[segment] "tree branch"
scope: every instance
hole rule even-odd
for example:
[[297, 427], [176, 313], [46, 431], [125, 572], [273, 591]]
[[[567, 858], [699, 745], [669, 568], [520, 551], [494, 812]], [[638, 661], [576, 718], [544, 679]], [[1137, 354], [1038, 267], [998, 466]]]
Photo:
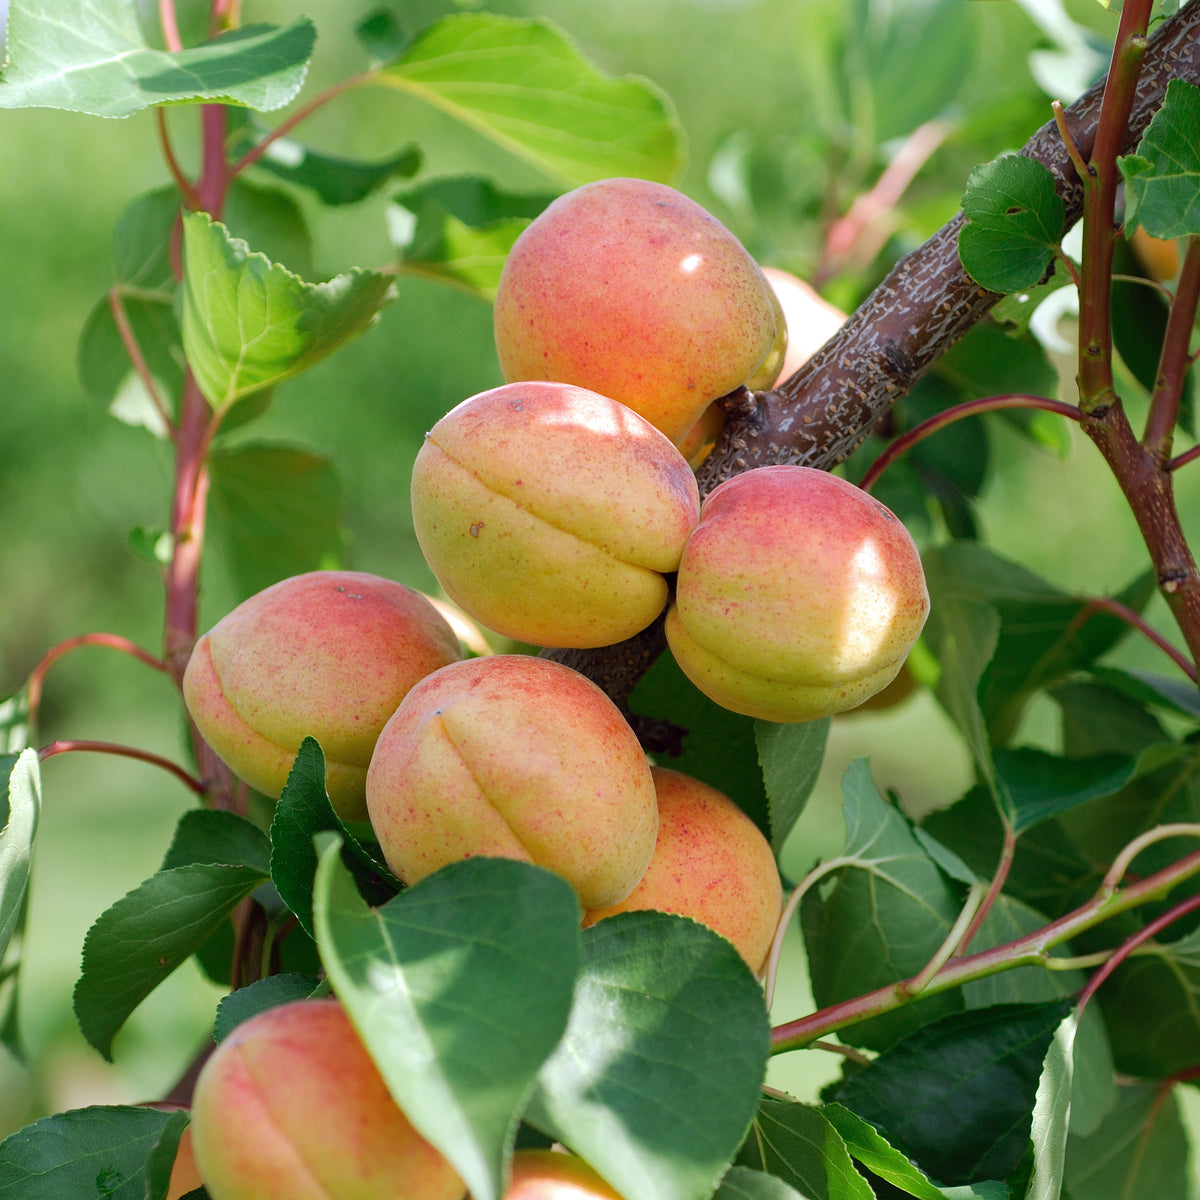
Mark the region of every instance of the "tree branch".
[[[902, 258], [836, 334], [798, 372], [773, 391], [752, 395], [743, 388], [725, 399], [729, 415], [719, 443], [697, 473], [702, 495], [744, 470], [783, 462], [829, 469], [846, 458], [926, 370], [1001, 299], [972, 281], [959, 262], [956, 240], [964, 219], [960, 213], [917, 250]], [[1168, 80], [1178, 77], [1200, 85], [1200, 1], [1192, 0], [1151, 35], [1120, 151], [1133, 150], [1164, 97]], [[627, 644], [586, 651], [546, 650], [545, 656], [563, 661], [597, 681], [622, 707], [656, 656], [662, 640], [649, 630], [636, 649]], [[1053, 118], [1031, 137], [1020, 152], [1044, 164], [1052, 173], [1065, 206], [1068, 229], [1082, 214], [1083, 186]], [[1104, 87], [1103, 78], [1064, 112], [1063, 118], [1083, 159], [1092, 155]]]

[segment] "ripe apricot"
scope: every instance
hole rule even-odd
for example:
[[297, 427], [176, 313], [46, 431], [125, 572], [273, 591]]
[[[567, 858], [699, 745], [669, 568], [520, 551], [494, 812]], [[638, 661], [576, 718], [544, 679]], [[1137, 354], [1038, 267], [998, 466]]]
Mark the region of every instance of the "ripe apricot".
[[580, 385], [627, 404], [678, 444], [710, 402], [746, 382], [769, 354], [776, 339], [776, 322], [769, 290], [755, 262], [733, 234], [701, 206], [667, 185], [638, 179], [616, 178], [589, 183], [555, 200], [522, 233], [510, 251], [500, 277], [494, 310], [495, 342], [505, 380], [553, 380]]

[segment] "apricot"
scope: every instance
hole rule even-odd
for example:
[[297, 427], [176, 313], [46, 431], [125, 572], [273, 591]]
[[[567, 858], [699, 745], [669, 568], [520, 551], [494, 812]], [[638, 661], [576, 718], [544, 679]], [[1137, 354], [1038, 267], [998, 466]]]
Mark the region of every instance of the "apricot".
[[671, 769], [652, 767], [658, 802], [659, 824], [655, 849], [642, 880], [622, 902], [609, 908], [589, 910], [584, 917], [585, 927], [620, 912], [651, 909], [692, 917], [729, 939], [755, 974], [763, 970], [782, 910], [782, 886], [772, 848], [755, 823], [727, 795], [701, 781]]
[[502, 1200], [622, 1200], [621, 1196], [614, 1190], [583, 1160], [574, 1155], [548, 1150], [519, 1150], [513, 1154], [511, 1182]]
[[413, 1200], [462, 1200], [466, 1187], [444, 1158], [417, 1133], [394, 1099], [340, 1003], [335, 1000], [300, 1000], [266, 1010], [240, 1024], [219, 1044], [201, 1070], [194, 1090], [191, 1131], [196, 1164], [211, 1200], [374, 1200], [392, 1196]]
[[903, 524], [888, 508], [846, 480], [805, 466], [772, 466], [750, 470], [718, 486], [708, 497], [679, 567], [675, 602], [666, 616], [667, 641], [682, 671], [711, 699], [732, 711], [777, 722], [807, 721], [851, 709], [884, 688], [898, 673], [928, 616], [929, 600], [919, 553]]
[[425, 597], [398, 583], [358, 571], [316, 571], [282, 580], [244, 601], [198, 640], [182, 680], [185, 702], [198, 730], [218, 756], [242, 779], [268, 796], [279, 797], [304, 736], [318, 739], [326, 756], [326, 782], [332, 806], [346, 819], [364, 819], [366, 770], [378, 733], [412, 685], [432, 671], [462, 657], [462, 649], [448, 624]]
[[657, 807], [650, 767], [630, 727], [609, 697], [588, 679], [565, 666], [529, 655], [495, 655], [445, 666], [412, 688], [381, 733], [366, 777], [366, 797], [370, 820], [390, 868], [406, 883], [414, 883], [451, 862], [475, 855], [508, 857], [535, 863], [559, 873], [575, 887], [585, 908], [616, 904], [633, 890], [651, 860], [657, 829]]
[[202, 1186], [202, 1181], [196, 1167], [192, 1145], [192, 1133], [190, 1127], [184, 1130], [179, 1142], [165, 1200], [179, 1200], [190, 1192]]
[[791, 273], [778, 268], [764, 267], [762, 272], [777, 299], [784, 316], [788, 333], [786, 347], [774, 377], [762, 387], [774, 387], [794, 374], [847, 320], [846, 314], [825, 299], [806, 281]]
[[621, 404], [583, 388], [558, 383], [530, 382], [505, 385], [463, 401], [434, 425], [416, 459], [411, 484], [413, 522], [419, 544], [445, 592], [464, 612], [499, 634], [541, 646], [596, 647], [624, 640], [649, 625], [667, 605], [668, 586], [663, 574], [674, 571], [700, 511], [695, 476], [676, 448], [652, 425]]
[[678, 444], [710, 402], [739, 386], [752, 376], [776, 342], [776, 324], [768, 287], [756, 263], [734, 235], [700, 205], [666, 185], [638, 179], [616, 178], [589, 183], [555, 200], [517, 238], [503, 266], [494, 307], [495, 343], [505, 380], [554, 380], [583, 386], [629, 405]]

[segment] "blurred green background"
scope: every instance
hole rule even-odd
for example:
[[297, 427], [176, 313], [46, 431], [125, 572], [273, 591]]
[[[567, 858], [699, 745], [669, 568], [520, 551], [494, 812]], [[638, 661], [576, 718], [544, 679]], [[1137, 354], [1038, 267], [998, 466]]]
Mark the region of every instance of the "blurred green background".
[[[856, 304], [888, 265], [955, 214], [969, 168], [1019, 144], [1051, 114], [1044, 83], [1065, 99], [1102, 64], [1103, 40], [1116, 21], [1093, 0], [1067, 2], [1065, 25], [1031, 20], [1032, 5], [935, 0], [547, 0], [489, 5], [504, 14], [548, 16], [562, 25], [604, 71], [651, 77], [673, 98], [689, 147], [682, 188], [727, 222], [760, 260], [810, 276], [818, 265], [824, 221], [871, 185], [899, 140], [933, 116], [946, 121], [943, 139], [888, 224], [879, 255], [832, 278], [827, 293], [845, 308]], [[162, 596], [158, 573], [126, 548], [130, 529], [165, 524], [172, 466], [165, 446], [89, 403], [75, 375], [75, 348], [85, 317], [110, 284], [110, 229], [128, 200], [166, 181], [151, 113], [113, 122], [42, 109], [0, 113], [0, 516], [0, 695], [19, 687], [49, 646], [84, 631], [110, 630], [156, 651], [161, 638]], [[70, 1007], [84, 933], [101, 911], [155, 870], [190, 795], [166, 775], [119, 758], [64, 754], [47, 763], [19, 1012], [29, 1064], [0, 1058], [0, 1136], [41, 1114], [88, 1103], [150, 1100], [166, 1091], [208, 1035], [218, 991], [188, 966], [152, 996], [117, 1039], [114, 1065], [105, 1063], [82, 1041]], [[401, 277], [398, 298], [370, 333], [280, 390], [252, 436], [297, 439], [332, 454], [346, 492], [346, 564], [431, 590], [434, 584], [414, 541], [407, 505], [409, 467], [425, 430], [457, 401], [500, 382], [486, 304], [430, 282]], [[995, 470], [978, 504], [979, 530], [994, 548], [1068, 589], [1115, 592], [1145, 565], [1139, 538], [1097, 455], [1069, 429], [1065, 456], [1039, 451], [998, 421], [991, 427]], [[841, 845], [838, 780], [851, 758], [869, 754], [876, 779], [917, 813], [952, 802], [970, 778], [962, 747], [929, 695], [918, 693], [895, 709], [837, 719], [819, 786], [783, 857], [793, 877]], [[175, 758], [182, 754], [182, 717], [170, 683], [122, 655], [90, 648], [69, 656], [49, 674], [40, 738], [87, 738], [134, 743]], [[488, 174], [512, 190], [546, 190], [547, 181], [440, 114], [387, 89], [360, 89], [324, 109], [299, 131], [311, 143], [342, 154], [383, 155], [415, 140], [427, 155], [422, 177], [465, 171]], [[329, 211], [296, 194], [312, 226], [315, 276], [388, 261], [387, 188], [358, 207]], [[304, 98], [363, 66], [352, 27], [376, 6], [347, 0], [245, 0], [245, 20], [285, 22], [302, 10], [316, 19], [320, 35]], [[771, 1080], [805, 1097], [839, 1069], [836, 1057], [811, 1051], [776, 1061]], [[809, 1003], [798, 935], [793, 937], [776, 1001], [776, 1019], [800, 1015]], [[240, 598], [216, 559], [204, 575], [202, 623], [209, 626]], [[168, 119], [186, 162], [195, 150], [195, 109], [177, 108]], [[1034, 707], [1026, 740], [1053, 745], [1053, 714]], [[1131, 639], [1119, 661], [1163, 669], [1158, 653]], [[1184, 514], [1197, 512], [1196, 469], [1179, 480]], [[1170, 634], [1161, 605], [1150, 614]]]

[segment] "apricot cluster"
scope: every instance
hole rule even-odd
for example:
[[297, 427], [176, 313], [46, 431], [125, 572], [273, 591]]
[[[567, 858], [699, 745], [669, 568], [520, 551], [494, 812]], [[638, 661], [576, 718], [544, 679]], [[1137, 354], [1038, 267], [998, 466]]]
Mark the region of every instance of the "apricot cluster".
[[[747, 471], [700, 501], [695, 473], [681, 449], [699, 428], [717, 436], [720, 397], [738, 386], [772, 387], [787, 358], [785, 305], [736, 238], [713, 217], [674, 190], [635, 179], [590, 184], [554, 202], [519, 238], [504, 269], [495, 308], [496, 346], [507, 383], [462, 402], [434, 425], [414, 463], [411, 483], [414, 530], [433, 574], [460, 611], [501, 637], [533, 647], [604, 647], [635, 635], [665, 614], [668, 642], [684, 673], [721, 706], [772, 721], [803, 721], [851, 708], [884, 687], [900, 669], [929, 608], [918, 552], [898, 519], [857, 488], [824, 472], [789, 466]], [[284, 580], [245, 601], [199, 640], [184, 678], [185, 703], [200, 733], [240, 779], [278, 798], [303, 737], [314, 736], [325, 751], [329, 799], [344, 820], [369, 821], [390, 869], [407, 885], [470, 855], [518, 858], [557, 872], [574, 886], [585, 926], [627, 910], [652, 908], [696, 918], [730, 940], [753, 972], [763, 971], [782, 909], [782, 888], [770, 844], [733, 800], [698, 780], [651, 764], [618, 706], [588, 678], [548, 658], [475, 640], [468, 658], [439, 604], [398, 583], [358, 572], [318, 571]], [[462, 1181], [407, 1126], [336, 1001], [284, 1006], [241, 1025], [215, 1052], [197, 1086], [192, 1141], [197, 1167], [213, 1200], [336, 1194], [462, 1200]], [[615, 1196], [584, 1164], [559, 1156], [516, 1160], [510, 1197]], [[340, 1114], [315, 1151], [305, 1098], [337, 1097]]]

